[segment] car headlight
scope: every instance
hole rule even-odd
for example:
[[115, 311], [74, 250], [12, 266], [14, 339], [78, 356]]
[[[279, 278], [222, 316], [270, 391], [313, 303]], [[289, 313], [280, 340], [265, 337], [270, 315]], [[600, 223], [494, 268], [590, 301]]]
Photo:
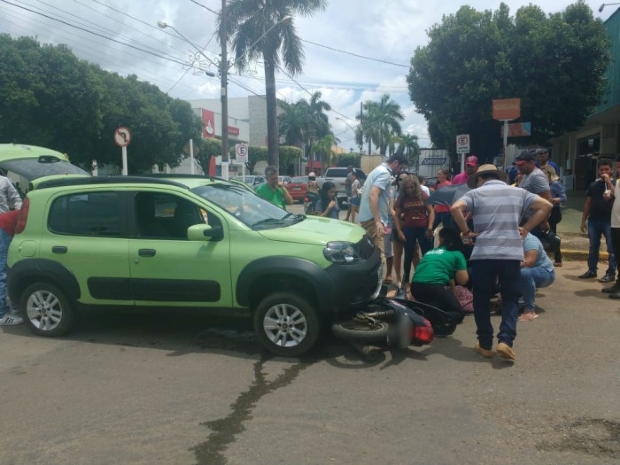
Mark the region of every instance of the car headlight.
[[361, 257], [352, 243], [348, 242], [329, 242], [323, 251], [325, 258], [330, 261], [336, 263], [353, 263], [361, 260]]

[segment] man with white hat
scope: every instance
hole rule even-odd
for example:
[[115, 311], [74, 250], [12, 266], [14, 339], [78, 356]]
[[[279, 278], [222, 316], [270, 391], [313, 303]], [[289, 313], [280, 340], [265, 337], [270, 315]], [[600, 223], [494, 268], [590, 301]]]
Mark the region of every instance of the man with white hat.
[[[523, 239], [529, 231], [547, 218], [553, 205], [541, 197], [524, 190], [506, 184], [507, 174], [491, 164], [485, 164], [469, 177], [467, 183], [472, 190], [465, 194], [451, 206], [451, 212], [457, 225], [461, 230], [463, 238], [476, 238], [470, 261], [472, 271], [474, 316], [476, 321], [478, 341], [473, 349], [485, 358], [493, 357], [493, 329], [490, 316], [490, 300], [493, 295], [497, 277], [501, 287], [502, 309], [502, 319], [497, 336], [498, 340], [497, 353], [503, 358], [509, 361], [515, 361], [515, 354], [512, 348], [516, 334], [516, 328], [519, 309], [518, 305], [521, 262], [524, 260]], [[469, 229], [464, 216], [465, 209], [473, 214], [474, 233]], [[525, 210], [532, 210], [533, 214], [520, 229], [519, 222]]]

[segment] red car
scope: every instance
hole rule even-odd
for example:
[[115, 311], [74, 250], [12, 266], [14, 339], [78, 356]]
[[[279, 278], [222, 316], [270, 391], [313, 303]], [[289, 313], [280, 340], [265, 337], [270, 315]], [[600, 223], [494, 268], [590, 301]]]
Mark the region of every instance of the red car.
[[299, 201], [303, 202], [304, 198], [306, 194], [308, 180], [308, 176], [296, 176], [298, 177], [293, 177], [289, 183], [285, 185], [285, 186], [292, 197], [294, 201]]

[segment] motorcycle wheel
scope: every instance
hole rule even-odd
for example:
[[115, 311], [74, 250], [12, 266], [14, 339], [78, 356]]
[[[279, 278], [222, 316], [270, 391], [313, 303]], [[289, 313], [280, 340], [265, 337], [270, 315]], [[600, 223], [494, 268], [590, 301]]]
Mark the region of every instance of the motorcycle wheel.
[[353, 319], [335, 323], [332, 326], [332, 332], [338, 337], [346, 339], [371, 342], [378, 341], [385, 341], [387, 338], [389, 327], [388, 323], [379, 321], [373, 323], [365, 322], [355, 319]]

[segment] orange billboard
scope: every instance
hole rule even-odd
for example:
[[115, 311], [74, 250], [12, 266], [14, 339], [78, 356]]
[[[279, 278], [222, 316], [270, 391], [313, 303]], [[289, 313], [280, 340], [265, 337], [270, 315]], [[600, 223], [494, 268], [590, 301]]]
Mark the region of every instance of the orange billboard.
[[498, 120], [512, 120], [516, 119], [520, 117], [520, 98], [515, 98], [513, 99], [509, 99], [493, 100], [493, 119]]

